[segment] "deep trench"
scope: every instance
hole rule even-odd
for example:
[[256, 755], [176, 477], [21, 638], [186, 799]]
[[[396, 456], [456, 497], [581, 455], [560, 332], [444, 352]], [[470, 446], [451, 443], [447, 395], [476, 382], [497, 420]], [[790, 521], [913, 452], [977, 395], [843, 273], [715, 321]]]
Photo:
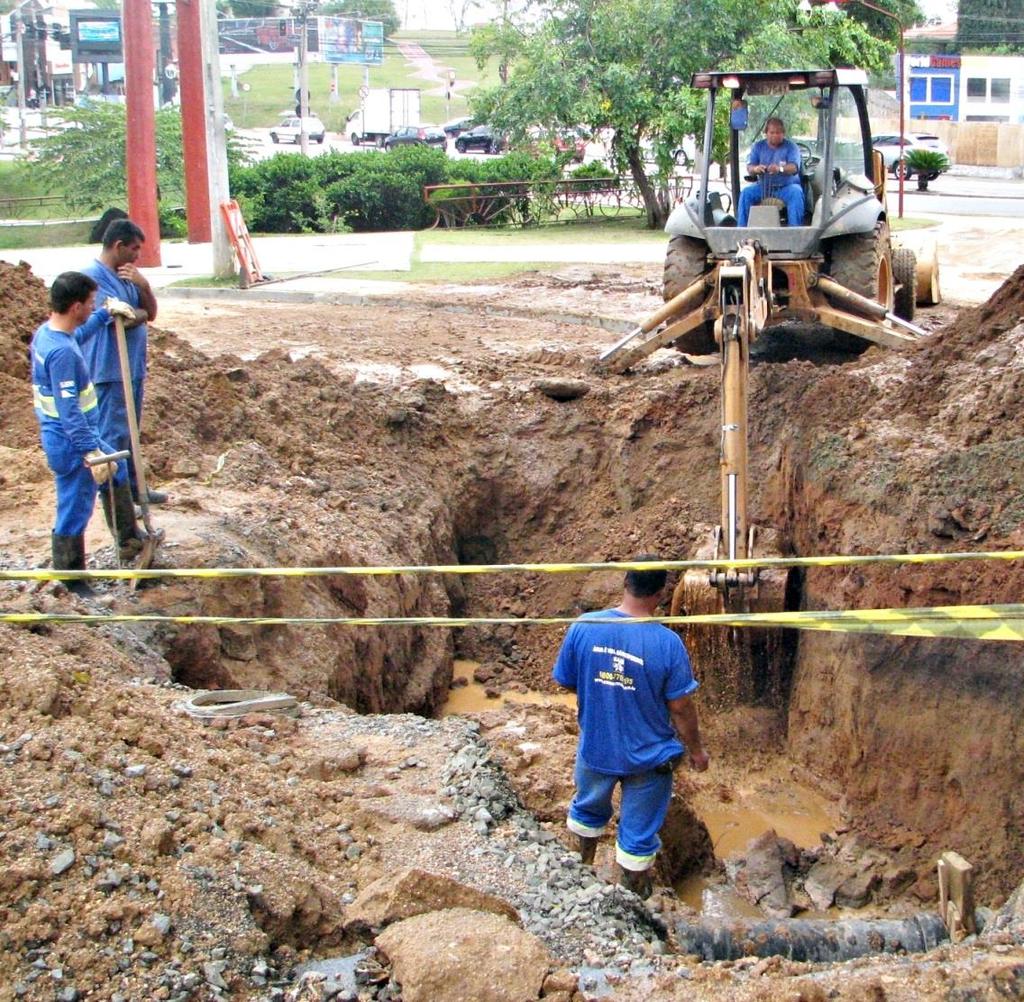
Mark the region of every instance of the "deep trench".
[[[629, 550], [621, 546], [626, 526], [673, 488], [658, 481], [661, 471], [683, 468], [696, 450], [713, 455], [714, 441], [701, 424], [691, 429], [684, 411], [670, 401], [661, 411], [653, 406], [634, 420], [627, 434], [579, 421], [565, 429], [548, 427], [521, 445], [509, 444], [498, 463], [485, 434], [461, 456], [461, 469], [424, 472], [434, 491], [426, 526], [407, 541], [396, 563], [466, 564], [543, 561], [547, 559], [622, 559], [651, 548], [670, 558], [692, 556], [697, 532], [671, 528]], [[361, 713], [437, 714], [447, 695], [455, 657], [502, 666], [498, 683], [526, 677], [529, 685], [546, 678], [563, 629], [480, 627], [446, 630], [414, 627], [324, 628], [314, 637], [287, 626], [223, 629], [200, 627], [170, 632], [165, 650], [177, 681], [196, 687], [276, 687], [290, 682], [289, 665], [299, 657], [308, 668], [293, 695], [336, 699]], [[859, 787], [850, 798], [851, 811], [869, 813], [876, 832], [889, 826], [920, 831], [938, 847], [957, 813], [951, 805], [971, 787], [971, 774], [960, 769], [930, 801], [893, 797], [882, 766], [870, 783], [879, 734], [857, 717], [827, 716], [828, 688], [807, 686], [807, 677], [833, 640], [785, 631], [772, 635], [748, 632], [740, 639], [747, 652], [726, 669], [722, 633], [687, 637], [703, 686], [703, 707], [726, 716], [733, 708], [758, 707], [776, 714], [783, 743], [774, 752], [841, 783], [854, 776]], [[392, 581], [353, 578], [231, 584], [226, 588], [195, 588], [197, 610], [210, 615], [244, 609], [267, 615], [572, 615], [617, 600], [621, 578], [603, 578], [601, 585], [577, 578], [569, 586], [536, 575], [405, 577]], [[836, 663], [837, 692], [856, 683], [849, 696], [853, 714], [879, 681], [878, 697], [892, 717], [914, 713], [922, 692], [935, 685], [931, 672], [913, 657], [914, 641], [842, 640], [843, 653]], [[784, 451], [764, 480], [790, 507], [779, 529], [790, 553], [815, 552], [814, 489]], [[580, 519], [580, 512], [607, 514], [620, 544], [612, 554], [599, 543], [603, 525], [583, 525], [577, 552], [559, 552], [557, 544]], [[991, 853], [1011, 853], [990, 884], [993, 891], [1006, 890], [1017, 871], [1024, 842], [1019, 821]], [[308, 550], [291, 561], [286, 545], [275, 549], [276, 563], [365, 564], [358, 549], [340, 543], [311, 560]], [[955, 671], [960, 690], [982, 702], [990, 695], [970, 672], [1006, 677], [982, 659]], [[896, 722], [883, 737], [889, 762], [913, 755], [914, 734], [899, 735]], [[794, 572], [787, 581], [784, 608], [797, 608], [807, 598], [803, 576]], [[715, 485], [709, 476], [696, 493], [695, 502], [713, 518]], [[883, 665], [894, 657], [919, 671], [897, 681]], [[239, 559], [255, 564], [269, 563], [255, 545]], [[920, 776], [921, 789], [941, 783], [937, 776]], [[1014, 794], [1005, 794], [1002, 811], [1012, 816]], [[920, 818], [929, 812], [935, 816], [932, 830]]]

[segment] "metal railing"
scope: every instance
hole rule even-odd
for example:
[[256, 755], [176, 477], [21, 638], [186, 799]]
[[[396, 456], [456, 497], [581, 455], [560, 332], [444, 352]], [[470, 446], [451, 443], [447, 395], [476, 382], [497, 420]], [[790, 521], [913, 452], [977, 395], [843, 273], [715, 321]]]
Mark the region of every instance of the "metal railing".
[[27, 210], [60, 206], [66, 206], [65, 196], [60, 195], [44, 195], [40, 196], [16, 197], [0, 197], [0, 218], [17, 219], [28, 218], [25, 214]]
[[[497, 226], [519, 227], [600, 217], [610, 218], [643, 212], [645, 207], [639, 188], [631, 178], [609, 177], [605, 178], [580, 178], [552, 181], [518, 181], [430, 185], [423, 188], [424, 201], [435, 211], [434, 227]], [[680, 175], [672, 178], [660, 188], [660, 195], [673, 204], [692, 193], [694, 175]]]

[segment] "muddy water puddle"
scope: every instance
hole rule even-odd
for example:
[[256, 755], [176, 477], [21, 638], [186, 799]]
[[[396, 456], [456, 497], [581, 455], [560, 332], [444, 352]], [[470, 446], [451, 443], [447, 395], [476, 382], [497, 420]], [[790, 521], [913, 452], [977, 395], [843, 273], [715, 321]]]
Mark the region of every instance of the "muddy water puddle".
[[[741, 854], [752, 840], [771, 830], [793, 842], [798, 848], [809, 848], [821, 843], [821, 834], [835, 829], [839, 821], [835, 807], [826, 797], [796, 782], [786, 774], [786, 764], [781, 761], [773, 771], [750, 777], [748, 783], [737, 783], [728, 790], [729, 800], [715, 799], [712, 789], [704, 789], [692, 803], [694, 810], [708, 828], [717, 858], [723, 860]], [[761, 911], [726, 887], [696, 875], [677, 883], [675, 889], [680, 898], [688, 905], [710, 917], [765, 917]], [[802, 917], [820, 917], [815, 913], [804, 913]]]
[[512, 691], [502, 692], [495, 698], [487, 695], [483, 684], [474, 681], [473, 675], [478, 665], [477, 661], [457, 660], [453, 662], [453, 679], [466, 679], [466, 684], [451, 689], [446, 703], [441, 712], [442, 716], [491, 711], [512, 703], [548, 705], [563, 705], [576, 708], [575, 694], [567, 692], [555, 693], [544, 693], [536, 691], [516, 692]]

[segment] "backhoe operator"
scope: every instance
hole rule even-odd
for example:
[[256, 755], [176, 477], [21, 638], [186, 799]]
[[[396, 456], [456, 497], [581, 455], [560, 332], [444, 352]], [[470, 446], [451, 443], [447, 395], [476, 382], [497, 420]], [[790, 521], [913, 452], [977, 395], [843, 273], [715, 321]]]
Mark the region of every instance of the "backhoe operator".
[[786, 138], [784, 122], [779, 118], [773, 117], [767, 120], [765, 127], [765, 138], [754, 143], [747, 164], [748, 174], [758, 177], [760, 182], [745, 187], [741, 191], [738, 210], [738, 226], [747, 227], [751, 208], [767, 197], [777, 197], [785, 203], [788, 226], [803, 226], [805, 202], [801, 179], [801, 156], [799, 148], [793, 141]]

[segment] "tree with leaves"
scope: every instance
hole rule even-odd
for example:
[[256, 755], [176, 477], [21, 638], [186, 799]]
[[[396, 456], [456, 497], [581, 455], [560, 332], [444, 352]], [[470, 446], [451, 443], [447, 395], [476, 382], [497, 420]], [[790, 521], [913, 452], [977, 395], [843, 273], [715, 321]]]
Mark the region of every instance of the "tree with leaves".
[[993, 50], [1004, 52], [1024, 52], [1024, 0], [958, 0], [957, 44], [960, 49]]
[[[60, 128], [45, 137], [31, 142], [33, 155], [32, 170], [42, 177], [48, 190], [63, 195], [72, 209], [85, 212], [102, 210], [112, 206], [125, 207], [127, 202], [125, 158], [126, 154], [126, 112], [123, 103], [96, 102], [50, 110], [51, 118], [60, 120]], [[181, 204], [184, 192], [182, 130], [179, 108], [166, 108], [156, 112], [155, 122], [158, 189], [161, 209]], [[236, 141], [228, 140], [228, 163], [237, 163], [242, 157]]]
[[382, 22], [384, 36], [389, 37], [399, 30], [401, 23], [393, 0], [328, 0], [317, 10], [320, 15], [346, 17]]
[[846, 65], [874, 70], [886, 67], [893, 50], [891, 43], [875, 37], [863, 22], [836, 9], [816, 8], [808, 14], [799, 11], [796, 0], [572, 0], [553, 0], [546, 20], [503, 24], [501, 32], [474, 32], [470, 49], [481, 66], [494, 57], [512, 59], [507, 85], [483, 90], [470, 101], [474, 116], [520, 138], [537, 123], [549, 131], [580, 125], [611, 132], [611, 155], [618, 171], [629, 173], [643, 196], [649, 226], [662, 227], [670, 210], [665, 182], [673, 167], [673, 152], [689, 137], [703, 134], [705, 98], [688, 87], [692, 73], [712, 69], [760, 69]]

